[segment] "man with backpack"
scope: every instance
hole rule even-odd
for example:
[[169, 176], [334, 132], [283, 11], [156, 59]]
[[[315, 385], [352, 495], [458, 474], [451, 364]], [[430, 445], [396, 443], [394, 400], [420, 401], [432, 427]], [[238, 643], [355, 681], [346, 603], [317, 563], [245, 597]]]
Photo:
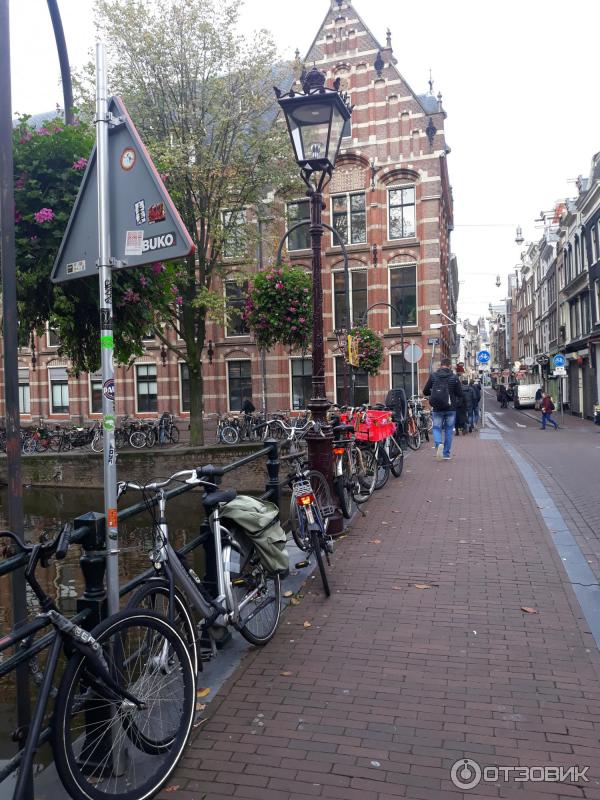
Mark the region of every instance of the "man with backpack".
[[542, 416], [541, 421], [541, 430], [545, 430], [548, 422], [553, 425], [556, 430], [559, 427], [556, 422], [552, 419], [552, 412], [556, 409], [550, 395], [543, 393], [541, 403]]
[[[451, 370], [451, 361], [448, 357], [441, 360], [441, 367], [430, 376], [423, 390], [423, 394], [428, 397], [433, 413], [433, 427], [435, 454], [436, 458], [451, 460], [451, 448], [453, 437], [457, 404], [463, 396], [460, 380]], [[444, 441], [442, 445], [442, 429], [444, 433]]]

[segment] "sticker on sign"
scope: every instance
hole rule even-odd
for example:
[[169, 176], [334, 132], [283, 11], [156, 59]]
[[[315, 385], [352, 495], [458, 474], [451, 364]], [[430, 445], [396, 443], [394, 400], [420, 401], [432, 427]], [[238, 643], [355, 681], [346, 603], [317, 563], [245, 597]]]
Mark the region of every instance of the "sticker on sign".
[[144, 234], [143, 230], [130, 230], [126, 232], [126, 238], [124, 252], [125, 256], [137, 256], [142, 255], [143, 251], [144, 238]]

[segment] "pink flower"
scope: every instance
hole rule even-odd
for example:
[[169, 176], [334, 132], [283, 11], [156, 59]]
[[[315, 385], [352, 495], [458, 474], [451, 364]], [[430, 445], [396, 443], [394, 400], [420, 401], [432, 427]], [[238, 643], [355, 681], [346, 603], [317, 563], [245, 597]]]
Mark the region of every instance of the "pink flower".
[[77, 160], [73, 163], [72, 168], [78, 171], [84, 170], [86, 167], [88, 162], [87, 159], [86, 159], [82, 157]]
[[154, 274], [160, 274], [164, 269], [164, 264], [161, 262], [154, 262], [152, 265], [152, 270]]
[[32, 139], [32, 134], [30, 131], [26, 131], [23, 135], [19, 140], [19, 144], [24, 144], [30, 140]]
[[281, 281], [277, 281], [275, 286], [276, 286], [277, 289], [283, 289], [284, 287], [283, 283]]
[[38, 241], [38, 237], [35, 235], [34, 235], [30, 237], [30, 242], [34, 243], [34, 242]]
[[182, 306], [183, 304], [183, 297], [181, 296], [177, 296], [176, 300], [176, 304], [179, 306]]
[[130, 289], [129, 289], [124, 293], [123, 298], [124, 302], [130, 303], [139, 302], [141, 296], [136, 292]]
[[43, 208], [34, 213], [34, 218], [37, 224], [41, 224], [52, 221], [54, 219], [55, 215], [52, 209], [48, 208]]
[[25, 176], [26, 175], [22, 174], [21, 175], [15, 182], [15, 189], [20, 189], [24, 188], [25, 182]]
[[37, 134], [40, 136], [48, 136], [52, 135], [50, 131], [44, 127], [42, 127], [38, 129]]
[[15, 224], [19, 224], [22, 220], [23, 219], [22, 215], [19, 211], [15, 209], [14, 218]]
[[300, 323], [303, 324], [307, 321], [306, 320], [305, 317], [300, 317], [299, 320]]
[[140, 282], [141, 286], [145, 288], [146, 287], [148, 282], [146, 278], [143, 276], [140, 277]]
[[176, 285], [172, 285], [171, 288], [171, 290], [174, 295], [178, 295], [179, 291], [178, 287]]

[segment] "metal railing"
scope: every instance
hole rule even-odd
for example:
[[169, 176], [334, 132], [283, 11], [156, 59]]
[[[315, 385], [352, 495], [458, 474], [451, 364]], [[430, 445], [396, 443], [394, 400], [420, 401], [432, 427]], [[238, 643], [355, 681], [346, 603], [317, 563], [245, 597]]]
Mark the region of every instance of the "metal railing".
[[[76, 518], [70, 540], [71, 544], [81, 544], [83, 551], [80, 564], [84, 579], [84, 589], [82, 597], [77, 600], [77, 614], [71, 619], [91, 631], [106, 615], [106, 592], [105, 579], [106, 569], [105, 526], [104, 513], [89, 512]], [[279, 461], [279, 444], [275, 439], [265, 440], [265, 447], [230, 464], [218, 468], [215, 480], [218, 484], [223, 476], [266, 456], [267, 481], [261, 499], [279, 503], [280, 496]], [[25, 663], [31, 661], [50, 644], [54, 636], [53, 630], [25, 647], [17, 645], [17, 652], [0, 665], [0, 678], [4, 677]], [[158, 498], [151, 498], [131, 505], [117, 512], [119, 521], [127, 520], [158, 504]], [[28, 554], [20, 553], [4, 559], [0, 564], [0, 578], [21, 568], [30, 560]], [[19, 767], [22, 755], [21, 749], [16, 755], [0, 768], [0, 783]], [[120, 595], [124, 596], [154, 573], [151, 568], [134, 578], [120, 588]], [[207, 532], [205, 530], [181, 548], [181, 554], [189, 553], [199, 546], [207, 544]], [[27, 624], [28, 640], [51, 623], [44, 617]], [[184, 484], [164, 492], [167, 501], [194, 489], [192, 485]], [[23, 742], [27, 735], [27, 725], [18, 720], [16, 730], [13, 734], [13, 741]], [[51, 731], [47, 727], [40, 736], [40, 745], [49, 740]]]

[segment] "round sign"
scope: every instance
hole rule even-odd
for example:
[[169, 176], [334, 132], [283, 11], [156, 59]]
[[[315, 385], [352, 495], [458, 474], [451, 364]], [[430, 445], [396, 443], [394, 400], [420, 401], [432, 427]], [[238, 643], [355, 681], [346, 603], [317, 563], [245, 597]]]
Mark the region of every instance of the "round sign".
[[477, 358], [478, 362], [482, 364], [488, 364], [491, 358], [490, 352], [486, 350], [482, 350], [477, 353]]
[[545, 354], [540, 354], [536, 356], [536, 362], [540, 365], [544, 365], [548, 364], [549, 360], [549, 357]]
[[553, 358], [553, 362], [555, 367], [564, 367], [566, 362], [565, 356], [561, 354], [556, 354]]
[[132, 147], [126, 147], [123, 151], [120, 157], [120, 164], [123, 170], [128, 171], [132, 169], [135, 163], [136, 159], [136, 150]]
[[416, 344], [412, 343], [406, 347], [404, 352], [404, 356], [407, 362], [413, 364], [418, 363], [421, 359], [423, 355], [423, 351], [421, 347]]
[[532, 366], [534, 363], [534, 359], [532, 356], [528, 356], [524, 358], [524, 362], [526, 366]]

